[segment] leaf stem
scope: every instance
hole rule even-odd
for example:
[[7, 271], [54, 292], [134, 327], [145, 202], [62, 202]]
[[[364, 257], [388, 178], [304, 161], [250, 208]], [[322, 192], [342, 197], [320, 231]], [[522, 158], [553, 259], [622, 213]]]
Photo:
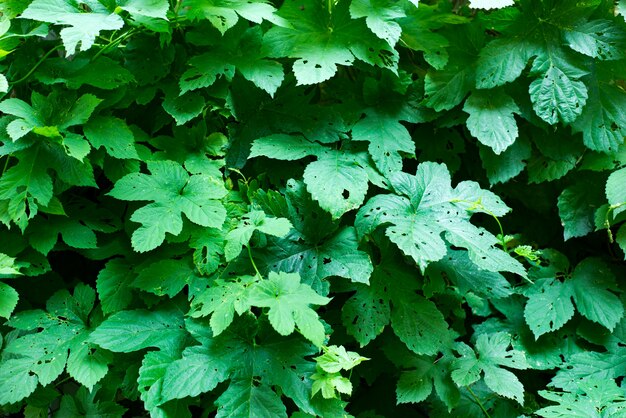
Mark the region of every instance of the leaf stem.
[[9, 162], [12, 154], [7, 154], [6, 157], [5, 163], [3, 167], [2, 172], [1, 171], [0, 176], [4, 175], [4, 174], [8, 168]]
[[491, 418], [491, 417], [487, 410], [484, 406], [480, 400], [475, 394], [472, 390], [470, 386], [469, 385], [465, 387], [467, 388], [467, 389], [471, 395], [477, 403], [484, 414], [486, 418]]
[[609, 215], [614, 211], [619, 208], [625, 205], [626, 205], [626, 201], [621, 203], [617, 204], [609, 206], [609, 207], [605, 215], [604, 224], [605, 228], [606, 226], [609, 241], [610, 245], [614, 243], [614, 238], [611, 229], [611, 224], [609, 219]]
[[249, 258], [257, 276], [260, 279], [262, 279], [262, 276], [256, 265], [256, 264], [253, 258], [251, 249], [250, 245], [246, 245], [246, 247], [248, 252]]
[[91, 60], [92, 62], [96, 60], [99, 56], [113, 48], [117, 46], [122, 42], [135, 34], [139, 30], [132, 28], [127, 32], [114, 39], [108, 44], [106, 45], [95, 54]]
[[52, 48], [42, 56], [36, 64], [32, 67], [28, 73], [19, 79], [8, 84], [10, 85], [9, 90], [14, 86], [24, 81], [29, 78], [46, 59], [54, 52], [62, 47], [62, 45], [60, 44]]

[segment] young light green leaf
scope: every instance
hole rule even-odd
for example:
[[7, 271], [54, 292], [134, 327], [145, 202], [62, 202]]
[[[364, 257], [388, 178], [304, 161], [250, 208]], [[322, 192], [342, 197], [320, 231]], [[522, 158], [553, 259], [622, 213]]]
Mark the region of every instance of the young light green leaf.
[[626, 210], [626, 167], [613, 172], [607, 180], [605, 190], [606, 196], [610, 204], [616, 207], [613, 212], [613, 216], [616, 216]]
[[301, 334], [319, 347], [323, 344], [325, 337], [324, 327], [315, 311], [309, 305], [326, 305], [331, 299], [319, 295], [308, 286], [301, 283], [299, 274], [293, 273], [278, 273], [270, 272], [268, 279], [254, 284], [250, 289], [248, 297], [248, 303], [254, 306], [269, 308], [268, 316], [270, 322], [276, 331], [282, 335], [288, 335], [292, 333], [296, 326]]
[[315, 359], [319, 367], [328, 373], [336, 373], [342, 370], [349, 370], [355, 367], [364, 361], [368, 360], [370, 359], [360, 356], [357, 352], [348, 351], [342, 346], [331, 345], [323, 348], [324, 353], [316, 358]]
[[133, 16], [137, 16], [142, 17], [142, 16], [167, 20], [166, 14], [169, 9], [169, 4], [167, 0], [120, 0], [118, 3], [120, 8], [128, 12]]
[[356, 19], [364, 17], [368, 28], [378, 37], [384, 40], [393, 48], [400, 38], [402, 29], [396, 19], [406, 16], [403, 9], [400, 5], [387, 0], [353, 0], [350, 5], [350, 14], [352, 18]]

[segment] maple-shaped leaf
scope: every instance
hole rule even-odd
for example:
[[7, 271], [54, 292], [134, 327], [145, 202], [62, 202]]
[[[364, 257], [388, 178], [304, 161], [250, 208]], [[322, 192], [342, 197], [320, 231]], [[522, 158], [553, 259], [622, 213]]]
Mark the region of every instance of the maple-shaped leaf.
[[10, 341], [4, 348], [4, 353], [13, 355], [0, 362], [0, 404], [14, 403], [29, 395], [36, 389], [38, 383], [45, 386], [52, 382], [66, 369], [69, 375], [84, 386], [90, 389], [106, 375], [112, 356], [107, 352], [98, 348], [89, 342], [90, 328], [90, 314], [94, 306], [96, 292], [88, 286], [81, 284], [74, 289], [73, 296], [66, 290], [57, 291], [46, 303], [46, 310], [26, 310], [14, 315], [7, 324], [12, 327], [24, 331], [33, 331]]
[[217, 38], [211, 43], [213, 47], [210, 51], [191, 58], [188, 63], [191, 68], [187, 69], [181, 78], [180, 85], [182, 93], [210, 86], [215, 82], [218, 77], [224, 77], [229, 80], [234, 76], [235, 70], [257, 86], [273, 96], [284, 79], [282, 64], [272, 60], [267, 60], [261, 52], [262, 42], [262, 30], [257, 26], [244, 31], [233, 29], [221, 38]]
[[407, 255], [413, 259], [423, 272], [430, 262], [441, 260], [447, 252], [446, 241], [455, 246], [467, 249], [471, 261], [481, 268], [490, 271], [510, 271], [522, 276], [526, 275], [523, 266], [504, 251], [496, 247], [498, 240], [489, 232], [470, 223], [469, 220], [474, 212], [487, 212], [497, 216], [504, 215], [509, 209], [499, 198], [488, 191], [480, 189], [475, 182], [463, 182], [452, 189], [450, 175], [444, 164], [423, 163], [418, 166], [415, 176], [397, 172], [390, 180], [397, 194], [383, 194], [372, 197], [358, 212], [355, 225], [360, 236], [369, 234], [380, 226], [384, 226], [386, 235]]
[[250, 308], [250, 304], [248, 300], [249, 287], [259, 279], [251, 276], [243, 276], [231, 281], [216, 280], [210, 287], [199, 294], [192, 302], [190, 316], [196, 318], [203, 317], [211, 315], [210, 324], [214, 337], [220, 334], [234, 321], [234, 313], [241, 315]]
[[248, 246], [253, 233], [257, 230], [266, 234], [281, 237], [286, 235], [292, 227], [291, 223], [286, 218], [277, 218], [269, 217], [262, 211], [253, 211], [244, 215], [235, 228], [228, 233], [225, 238], [226, 241], [224, 251], [226, 261], [230, 261], [236, 258], [240, 253], [243, 246]]
[[596, 379], [584, 380], [576, 390], [561, 392], [541, 390], [539, 394], [544, 398], [557, 403], [557, 405], [553, 405], [541, 408], [533, 413], [545, 418], [583, 418], [595, 416], [617, 417], [626, 414], [626, 394], [623, 388], [617, 386], [613, 379]]
[[[78, 98], [71, 94], [64, 97], [59, 90], [54, 90], [47, 98], [33, 90], [31, 97], [32, 106], [19, 98], [11, 98], [0, 102], [0, 111], [16, 117], [16, 119], [9, 123], [6, 128], [8, 135], [15, 141], [32, 131], [42, 136], [49, 138], [60, 137], [68, 153], [80, 160], [89, 152], [89, 145], [79, 136], [68, 132], [67, 128], [85, 123], [98, 105], [102, 100], [90, 94], [85, 94]], [[82, 150], [86, 145], [86, 152]]]
[[173, 161], [149, 161], [147, 165], [151, 174], [131, 173], [118, 180], [109, 195], [121, 200], [134, 201], [154, 201], [131, 214], [131, 220], [143, 224], [133, 233], [132, 240], [133, 248], [140, 252], [150, 251], [162, 244], [167, 233], [174, 235], [180, 234], [183, 224], [181, 215], [184, 213], [191, 222], [206, 227], [221, 228], [226, 216], [226, 210], [219, 200], [227, 194], [221, 179], [201, 174], [190, 175], [181, 165]]
[[299, 332], [317, 346], [321, 346], [325, 338], [324, 327], [317, 314], [309, 305], [326, 305], [331, 299], [319, 295], [308, 286], [301, 283], [300, 276], [296, 273], [278, 273], [270, 272], [267, 280], [257, 282], [250, 290], [247, 301], [250, 305], [269, 308], [268, 317], [270, 322], [276, 331], [282, 335], [290, 335], [297, 326]]
[[289, 23], [276, 14], [276, 9], [268, 2], [261, 0], [250, 1], [240, 0], [186, 0], [185, 6], [182, 11], [191, 19], [207, 19], [217, 29], [223, 34], [228, 30], [236, 25], [240, 16], [249, 21], [260, 24], [264, 20], [271, 22], [278, 26], [289, 26]]
[[264, 45], [269, 56], [278, 58], [282, 57], [297, 58], [292, 68], [299, 85], [317, 84], [327, 80], [336, 74], [339, 65], [350, 66], [357, 59], [372, 65], [390, 69], [395, 72], [398, 59], [397, 52], [386, 42], [374, 35], [362, 20], [351, 19], [348, 9], [348, 2], [340, 2], [333, 7], [332, 15], [322, 3], [312, 0], [299, 1], [291, 0], [285, 2], [279, 11], [279, 15], [286, 19], [293, 28], [273, 27], [264, 35]]
[[303, 283], [310, 285], [318, 294], [327, 295], [329, 291], [328, 277], [335, 276], [343, 277], [354, 282], [367, 283], [373, 268], [369, 255], [358, 248], [359, 244], [353, 227], [338, 228], [338, 222], [334, 221], [329, 213], [322, 210], [318, 204], [312, 200], [303, 183], [289, 180], [284, 196], [269, 192], [257, 194], [257, 201], [266, 211], [271, 212], [276, 216], [285, 216], [295, 225], [288, 235], [281, 239], [269, 238], [267, 247], [261, 251], [260, 260], [265, 271], [299, 272]]
[[68, 55], [73, 55], [80, 42], [80, 51], [86, 51], [91, 48], [101, 31], [110, 30], [120, 30], [124, 25], [124, 21], [119, 15], [109, 12], [105, 6], [95, 2], [90, 2], [90, 12], [85, 12], [77, 3], [64, 0], [33, 0], [21, 15], [22, 18], [29, 19], [66, 26], [59, 32]]
[[454, 369], [451, 375], [455, 383], [460, 386], [468, 386], [478, 381], [484, 372], [484, 381], [488, 387], [496, 393], [507, 398], [515, 399], [518, 403], [523, 404], [524, 394], [524, 388], [516, 375], [501, 366], [516, 369], [525, 369], [529, 368], [524, 352], [509, 348], [511, 344], [511, 335], [502, 332], [491, 334], [482, 334], [478, 336], [475, 346], [475, 350], [464, 343], [458, 343], [456, 350], [462, 356], [454, 361], [452, 366]]
[[550, 384], [555, 387], [568, 391], [575, 392], [580, 392], [581, 384], [587, 381], [615, 379], [626, 374], [626, 362], [625, 360], [626, 348], [618, 346], [610, 346], [606, 352], [586, 351], [573, 354], [566, 365], [561, 366], [556, 375], [552, 379]]
[[389, 0], [352, 0], [349, 10], [352, 18], [356, 19], [364, 17], [368, 28], [378, 37], [384, 40], [393, 48], [400, 38], [402, 31], [400, 24], [394, 20], [406, 16], [402, 6]]

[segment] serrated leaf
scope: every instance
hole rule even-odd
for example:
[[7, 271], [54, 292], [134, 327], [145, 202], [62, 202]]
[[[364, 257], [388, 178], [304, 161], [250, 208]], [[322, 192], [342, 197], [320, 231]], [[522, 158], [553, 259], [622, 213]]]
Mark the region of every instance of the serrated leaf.
[[511, 335], [502, 332], [491, 334], [482, 334], [478, 336], [475, 347], [476, 352], [462, 342], [457, 349], [462, 356], [453, 362], [454, 371], [452, 373], [452, 379], [459, 385], [468, 385], [478, 380], [482, 371], [484, 375], [485, 382], [490, 389], [501, 395], [515, 400], [523, 405], [524, 389], [517, 377], [509, 371], [499, 367], [503, 366], [516, 369], [525, 369], [529, 367], [524, 352], [509, 348], [511, 344]]
[[[359, 164], [352, 155], [336, 151], [334, 152], [327, 152], [320, 156], [318, 160], [310, 163], [304, 171], [303, 178], [309, 192], [322, 208], [330, 213], [335, 220], [348, 211], [360, 207], [365, 197], [368, 187], [368, 180], [366, 172]], [[332, 178], [332, 182], [327, 181]]]
[[324, 328], [317, 314], [309, 305], [325, 305], [331, 300], [317, 294], [308, 286], [301, 283], [299, 274], [293, 273], [278, 273], [270, 272], [267, 280], [256, 283], [250, 289], [247, 302], [254, 306], [269, 308], [268, 316], [270, 322], [276, 331], [282, 335], [288, 335], [292, 333], [297, 325], [299, 332], [317, 346], [321, 346], [325, 338]]
[[123, 159], [139, 158], [136, 150], [134, 146], [134, 135], [122, 119], [111, 117], [100, 116], [92, 119], [84, 126], [84, 132], [86, 137], [90, 141], [94, 148], [104, 147], [112, 157]]
[[562, 70], [555, 66], [550, 66], [543, 76], [533, 81], [529, 87], [529, 93], [533, 104], [533, 108], [538, 116], [549, 124], [553, 125], [560, 121], [566, 124], [574, 122], [582, 112], [588, 97], [587, 89], [583, 82], [575, 79], [569, 76]]
[[291, 223], [286, 218], [275, 218], [269, 217], [262, 211], [253, 211], [241, 217], [242, 218], [235, 228], [228, 233], [225, 238], [226, 241], [224, 251], [226, 261], [230, 261], [236, 258], [240, 253], [243, 246], [248, 246], [253, 233], [257, 230], [266, 234], [279, 237], [285, 236], [292, 227]]
[[615, 210], [613, 212], [614, 217], [626, 210], [626, 188], [626, 167], [613, 172], [606, 181], [605, 191], [609, 204], [616, 206]]
[[518, 131], [517, 124], [514, 117], [514, 113], [519, 113], [519, 109], [512, 98], [500, 90], [490, 90], [484, 93], [479, 90], [473, 93], [465, 102], [463, 110], [470, 115], [466, 123], [471, 134], [475, 137], [484, 145], [488, 146], [493, 150], [495, 154], [500, 154], [513, 144], [518, 136]]
[[226, 218], [226, 210], [219, 200], [225, 195], [226, 191], [220, 179], [200, 174], [189, 175], [187, 171], [179, 164], [173, 161], [149, 161], [148, 165], [151, 175], [140, 173], [131, 173], [118, 180], [109, 194], [117, 199], [133, 201], [140, 200], [150, 200], [156, 202], [147, 205], [137, 210], [132, 214], [130, 219], [143, 225], [132, 234], [133, 247], [140, 252], [150, 251], [158, 246], [164, 241], [167, 232], [177, 236], [182, 230], [182, 216], [183, 212], [191, 222], [202, 226], [220, 228]]
[[216, 418], [249, 418], [253, 417], [264, 418], [287, 418], [286, 408], [276, 393], [269, 387], [265, 385], [256, 386], [240, 380], [231, 381], [227, 390], [217, 399], [216, 404], [218, 408]]
[[[19, 295], [17, 291], [8, 285], [0, 281], [0, 316], [5, 318], [9, 318], [17, 305], [19, 299]], [[1, 272], [4, 269], [0, 269]]]
[[451, 343], [451, 335], [448, 329], [448, 325], [443, 316], [434, 303], [418, 295], [406, 298], [406, 299], [394, 306], [391, 315], [391, 325], [396, 335], [406, 344], [409, 349], [418, 354], [425, 354], [429, 355], [436, 354], [443, 347]]
[[353, 0], [350, 5], [350, 14], [352, 18], [356, 19], [365, 17], [367, 27], [379, 38], [385, 40], [392, 48], [397, 43], [402, 32], [402, 27], [394, 20], [405, 16], [404, 10], [399, 5], [387, 0]]
[[276, 14], [276, 9], [270, 4], [264, 1], [222, 0], [189, 0], [186, 4], [186, 14], [192, 19], [207, 19], [217, 29], [223, 34], [237, 23], [240, 16], [250, 21], [261, 24], [264, 19], [279, 26], [288, 26], [287, 22]]
[[[333, 77], [338, 69], [338, 65], [351, 66], [355, 58], [370, 64], [395, 70], [398, 58], [397, 52], [384, 41], [372, 34], [363, 21], [350, 19], [347, 2], [338, 3], [330, 16], [328, 11], [321, 3], [309, 0], [297, 4], [293, 2], [285, 2], [279, 11], [279, 15], [283, 17], [291, 24], [292, 28], [273, 27], [264, 35], [264, 43], [269, 56], [276, 57], [288, 56], [297, 59], [292, 66], [298, 85], [306, 85], [320, 83]], [[341, 27], [341, 31], [333, 31], [332, 27]]]
[[229, 370], [231, 366], [211, 356], [204, 347], [193, 346], [186, 349], [182, 354], [182, 358], [175, 361], [168, 365], [163, 378], [162, 389], [162, 401], [168, 401], [174, 399], [181, 399], [187, 397], [195, 397], [203, 393], [211, 391], [221, 382], [227, 379]]
[[166, 0], [122, 0], [118, 2], [120, 8], [128, 12], [133, 16], [142, 16], [160, 19], [166, 19], [166, 14], [169, 9], [169, 2]]
[[479, 151], [482, 164], [491, 185], [500, 183], [504, 183], [515, 177], [521, 173], [526, 165], [526, 161], [531, 155], [531, 144], [524, 138], [518, 138], [514, 143], [499, 155], [498, 155], [489, 148], [484, 146], [479, 146]]
[[603, 60], [616, 60], [624, 57], [624, 51], [626, 39], [626, 35], [623, 30], [610, 21], [600, 19], [578, 24], [571, 29], [564, 32], [564, 37], [567, 42], [569, 47], [578, 52], [585, 55]]
[[488, 210], [503, 215], [508, 209], [500, 200], [480, 189], [476, 184], [460, 183], [455, 190], [451, 186], [449, 173], [444, 165], [433, 163], [421, 163], [414, 176], [399, 172], [392, 179], [392, 183], [398, 194], [377, 195], [372, 198], [359, 210], [355, 224], [360, 236], [368, 234], [381, 225], [385, 225], [385, 233], [394, 244], [413, 259], [423, 272], [431, 262], [440, 260], [447, 252], [446, 244], [441, 235], [453, 245], [467, 249], [471, 260], [481, 268], [490, 271], [510, 271], [525, 276], [525, 271], [520, 263], [496, 247], [497, 239], [485, 230], [474, 226], [468, 221], [474, 211]]
[[595, 230], [594, 219], [595, 210], [603, 203], [603, 197], [602, 190], [594, 186], [594, 181], [580, 181], [571, 186], [564, 189], [559, 196], [557, 204], [562, 224], [564, 228], [564, 239], [567, 240], [574, 237], [582, 237]]
[[524, 316], [528, 325], [533, 333], [536, 340], [542, 335], [559, 329], [574, 316], [574, 309], [569, 288], [560, 281], [556, 279], [549, 278], [536, 280], [532, 287], [527, 290], [525, 294], [528, 298], [524, 311]]
[[91, 48], [100, 32], [106, 30], [118, 30], [124, 26], [124, 21], [120, 16], [108, 12], [106, 8], [99, 4], [90, 12], [86, 12], [75, 4], [69, 3], [64, 0], [33, 0], [20, 17], [61, 25], [68, 26], [61, 30], [60, 34], [67, 52], [70, 56], [74, 54], [80, 42], [80, 51], [86, 51]]
[[205, 100], [203, 96], [195, 92], [187, 93], [178, 96], [176, 92], [169, 92], [163, 102], [163, 107], [167, 113], [175, 119], [177, 125], [183, 125], [201, 114], [205, 107]]
[[166, 349], [180, 344], [187, 336], [183, 324], [182, 312], [172, 308], [148, 311], [144, 310], [120, 311], [104, 321], [90, 334], [89, 341], [114, 352], [131, 352], [150, 347], [157, 347], [161, 349]]
[[585, 317], [593, 321], [602, 325], [612, 331], [624, 315], [624, 308], [620, 299], [614, 294], [609, 291], [609, 289], [615, 289], [615, 278], [606, 264], [598, 259], [588, 258], [579, 263], [572, 274], [571, 280], [567, 282], [571, 289], [577, 310]]
[[252, 145], [249, 158], [263, 156], [274, 159], [291, 161], [301, 159], [310, 156], [315, 156], [323, 154], [326, 149], [321, 144], [307, 140], [305, 137], [292, 135], [280, 134], [276, 134], [255, 139]]

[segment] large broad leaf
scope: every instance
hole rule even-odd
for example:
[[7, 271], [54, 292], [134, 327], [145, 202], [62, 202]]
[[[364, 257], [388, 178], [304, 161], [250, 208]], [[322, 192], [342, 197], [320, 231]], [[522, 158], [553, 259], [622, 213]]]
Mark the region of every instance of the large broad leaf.
[[135, 201], [150, 200], [155, 202], [138, 209], [131, 215], [131, 219], [143, 225], [133, 233], [132, 240], [134, 249], [140, 252], [149, 251], [159, 246], [164, 240], [167, 233], [178, 235], [182, 229], [182, 212], [192, 222], [202, 226], [218, 228], [222, 226], [226, 216], [226, 210], [219, 200], [225, 195], [226, 191], [221, 180], [202, 174], [189, 175], [181, 165], [172, 161], [152, 161], [147, 164], [152, 175], [140, 173], [131, 173], [118, 180], [110, 195], [121, 200]]
[[279, 26], [288, 26], [287, 22], [275, 14], [276, 10], [270, 3], [263, 1], [227, 0], [186, 0], [184, 11], [191, 19], [207, 19], [217, 29], [223, 34], [228, 30], [236, 25], [240, 16], [247, 20], [257, 23], [267, 20]]
[[315, 311], [309, 305], [325, 305], [331, 300], [319, 295], [308, 286], [300, 282], [300, 276], [295, 273], [276, 273], [270, 272], [268, 280], [256, 283], [251, 289], [248, 295], [248, 303], [254, 306], [269, 308], [268, 316], [270, 322], [276, 331], [282, 335], [288, 335], [292, 333], [296, 326], [301, 334], [318, 346], [323, 344], [325, 337], [324, 327]]
[[525, 293], [528, 298], [524, 311], [524, 316], [528, 325], [535, 336], [537, 338], [546, 333], [559, 329], [574, 316], [574, 306], [572, 302], [568, 287], [558, 280], [553, 278], [536, 280], [532, 287]]
[[525, 271], [520, 263], [502, 250], [496, 247], [498, 240], [489, 232], [470, 223], [469, 219], [474, 212], [486, 212], [495, 215], [503, 215], [509, 210], [497, 197], [490, 192], [480, 189], [477, 184], [470, 182], [461, 183], [454, 190], [451, 186], [449, 173], [444, 165], [432, 163], [421, 163], [414, 176], [403, 173], [399, 173], [392, 178], [392, 184], [398, 194], [377, 195], [370, 199], [358, 212], [355, 225], [361, 236], [370, 233], [380, 226], [385, 226], [385, 233], [404, 253], [412, 258], [423, 272], [430, 262], [437, 261], [444, 257], [447, 251], [445, 239], [451, 244], [468, 250], [470, 260], [480, 268], [491, 271], [509, 271], [525, 276]]
[[231, 261], [239, 255], [243, 246], [248, 246], [253, 233], [257, 230], [266, 234], [281, 237], [286, 235], [292, 227], [291, 223], [286, 218], [275, 218], [269, 217], [262, 211], [253, 211], [243, 216], [234, 229], [229, 232], [225, 238], [226, 241], [224, 249], [224, 253], [227, 261]]
[[125, 23], [119, 15], [109, 12], [105, 7], [98, 3], [90, 2], [91, 12], [87, 13], [76, 4], [65, 0], [34, 0], [22, 14], [22, 18], [30, 19], [67, 26], [61, 30], [60, 34], [67, 52], [70, 56], [74, 54], [80, 42], [80, 51], [85, 51], [91, 48], [101, 31], [121, 29]]
[[525, 369], [529, 367], [524, 352], [509, 348], [511, 344], [511, 336], [503, 332], [492, 334], [482, 334], [477, 337], [474, 351], [464, 343], [458, 343], [457, 350], [462, 356], [453, 362], [452, 378], [458, 386], [464, 386], [471, 385], [479, 379], [482, 371], [484, 375], [484, 381], [489, 388], [502, 396], [513, 399], [522, 404], [524, 397], [524, 388], [516, 376], [511, 371], [501, 368], [502, 366], [515, 369]]
[[495, 154], [500, 154], [513, 144], [518, 135], [518, 128], [514, 117], [514, 113], [518, 113], [519, 109], [512, 98], [500, 90], [484, 92], [480, 90], [473, 93], [465, 102], [463, 110], [470, 115], [466, 123], [471, 134], [479, 140], [482, 144], [491, 147]]
[[371, 33], [363, 21], [352, 19], [348, 11], [348, 2], [338, 2], [331, 15], [322, 3], [312, 0], [285, 2], [278, 13], [289, 22], [294, 28], [273, 27], [265, 34], [264, 43], [269, 56], [297, 58], [292, 69], [299, 84], [313, 84], [322, 82], [334, 76], [338, 69], [338, 65], [349, 66], [357, 59], [370, 64], [395, 70], [398, 59], [397, 52], [386, 42]]

